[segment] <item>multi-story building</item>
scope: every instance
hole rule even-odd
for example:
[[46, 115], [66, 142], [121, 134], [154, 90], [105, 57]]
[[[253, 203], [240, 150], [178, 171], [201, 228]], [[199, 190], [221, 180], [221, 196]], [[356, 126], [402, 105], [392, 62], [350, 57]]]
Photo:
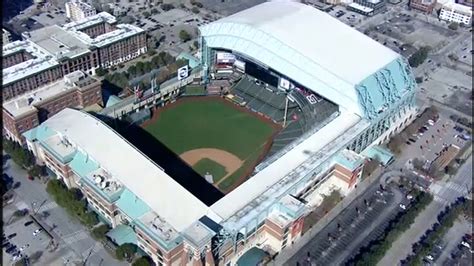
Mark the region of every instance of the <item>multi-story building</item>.
[[62, 79], [39, 88], [22, 95], [15, 97], [3, 102], [3, 131], [5, 135], [14, 140], [22, 143], [23, 141], [21, 134], [35, 127], [55, 114], [67, 107], [78, 108], [83, 108], [94, 104], [98, 104], [102, 105], [101, 82], [98, 80], [80, 71], [76, 71], [68, 74]]
[[7, 30], [2, 28], [2, 46], [7, 44], [10, 43], [11, 39], [11, 34]]
[[38, 45], [30, 41], [16, 41], [3, 46], [3, 57], [2, 68], [3, 66], [2, 95], [4, 101], [27, 92], [56, 80], [63, 76], [59, 62], [53, 56]]
[[443, 20], [450, 22], [455, 22], [460, 24], [469, 25], [470, 25], [472, 16], [472, 7], [466, 6], [461, 4], [455, 3], [450, 2], [442, 5], [439, 16], [440, 19]]
[[384, 12], [386, 9], [386, 4], [385, 0], [354, 0], [353, 2], [348, 4], [347, 6], [348, 10], [349, 10], [368, 16], [372, 16], [379, 13]]
[[411, 8], [427, 13], [432, 13], [437, 3], [437, 0], [410, 0], [409, 5]]
[[[301, 116], [305, 116], [308, 105], [328, 99], [335, 107], [330, 113], [314, 112], [321, 120], [308, 120], [308, 131], [261, 162], [248, 179], [229, 193], [205, 198], [182, 181], [182, 177], [171, 176], [170, 165], [159, 165], [99, 119], [87, 113], [71, 109], [64, 109], [37, 127], [23, 133], [28, 147], [46, 167], [69, 187], [78, 187], [84, 192], [91, 207], [114, 228], [107, 235], [118, 243], [124, 234], [152, 258], [157, 265], [248, 265], [240, 260], [257, 249], [273, 255], [293, 245], [303, 233], [304, 229], [313, 225], [308, 217], [321, 202], [326, 194], [337, 187], [342, 195], [348, 195], [360, 180], [365, 162], [364, 151], [380, 144], [399, 132], [416, 116], [418, 110], [415, 104], [416, 82], [406, 59], [327, 14], [304, 4], [287, 1], [270, 1], [200, 27], [201, 61], [200, 73], [205, 84], [212, 80], [215, 68], [222, 65], [222, 58], [234, 58], [247, 74], [253, 73], [266, 79], [272, 87], [280, 86], [291, 93], [301, 91], [317, 93], [321, 99], [311, 102], [303, 95]], [[313, 25], [311, 35], [307, 35], [307, 25]]]
[[93, 75], [98, 67], [108, 68], [135, 58], [147, 51], [146, 42], [146, 34], [144, 30], [129, 24], [116, 24], [116, 18], [107, 13], [103, 12], [96, 15], [66, 25], [62, 27], [55, 25], [44, 27], [34, 31], [22, 33], [23, 41], [16, 41], [3, 46], [3, 74], [2, 93], [5, 100], [27, 92], [54, 81], [74, 71], [80, 70]]
[[64, 29], [72, 33], [90, 46], [98, 50], [98, 56], [100, 60], [100, 67], [104, 68], [108, 68], [130, 60], [139, 56], [147, 51], [146, 42], [146, 35], [145, 31], [133, 25], [127, 24], [118, 24], [115, 17], [105, 12], [102, 12], [96, 15], [80, 21], [70, 23], [65, 25]]
[[77, 21], [92, 16], [96, 14], [96, 10], [94, 7], [87, 3], [83, 2], [80, 0], [73, 0], [65, 3], [66, 15], [69, 18], [73, 21]]

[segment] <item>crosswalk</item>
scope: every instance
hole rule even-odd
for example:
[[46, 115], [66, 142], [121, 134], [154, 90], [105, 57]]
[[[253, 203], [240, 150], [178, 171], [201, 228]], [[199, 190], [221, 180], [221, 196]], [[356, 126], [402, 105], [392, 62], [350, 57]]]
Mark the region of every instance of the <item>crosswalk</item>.
[[435, 202], [439, 202], [445, 204], [449, 204], [452, 200], [458, 196], [466, 195], [467, 193], [467, 188], [465, 185], [461, 185], [453, 182], [437, 182], [439, 183], [434, 183], [430, 185], [430, 192], [433, 193]]
[[80, 231], [63, 237], [64, 242], [70, 245], [71, 244], [75, 243], [82, 240], [89, 238], [89, 235], [84, 231]]
[[53, 201], [50, 201], [46, 203], [40, 208], [40, 211], [47, 211], [55, 208], [58, 207], [57, 203]]

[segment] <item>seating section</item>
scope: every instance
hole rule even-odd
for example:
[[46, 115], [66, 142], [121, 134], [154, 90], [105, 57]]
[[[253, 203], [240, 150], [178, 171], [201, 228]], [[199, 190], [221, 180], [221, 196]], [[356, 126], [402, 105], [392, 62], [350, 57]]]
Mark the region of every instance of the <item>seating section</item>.
[[[267, 158], [273, 155], [308, 131], [312, 128], [320, 124], [332, 114], [338, 111], [338, 106], [311, 92], [295, 89], [288, 94], [295, 101], [288, 101], [288, 109], [286, 126], [275, 137], [271, 148], [267, 155]], [[258, 82], [252, 77], [245, 75], [231, 88], [231, 93], [243, 98], [247, 102], [246, 107], [253, 111], [270, 118], [276, 123], [283, 124], [286, 100], [286, 94], [274, 87], [267, 86], [263, 83]]]

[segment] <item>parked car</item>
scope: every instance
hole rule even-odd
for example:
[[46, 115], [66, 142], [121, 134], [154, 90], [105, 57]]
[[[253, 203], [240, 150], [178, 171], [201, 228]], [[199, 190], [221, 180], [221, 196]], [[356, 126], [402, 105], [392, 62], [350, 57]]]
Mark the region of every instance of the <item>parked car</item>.
[[24, 226], [28, 226], [34, 223], [33, 221], [29, 221], [25, 223]]
[[9, 239], [15, 238], [14, 237], [18, 235], [15, 233], [13, 233], [9, 235], [6, 237]]
[[405, 206], [407, 205], [401, 204], [399, 205], [401, 209], [406, 210], [407, 207]]
[[40, 227], [39, 229], [38, 229], [33, 232], [33, 236], [35, 236], [39, 234], [42, 230]]

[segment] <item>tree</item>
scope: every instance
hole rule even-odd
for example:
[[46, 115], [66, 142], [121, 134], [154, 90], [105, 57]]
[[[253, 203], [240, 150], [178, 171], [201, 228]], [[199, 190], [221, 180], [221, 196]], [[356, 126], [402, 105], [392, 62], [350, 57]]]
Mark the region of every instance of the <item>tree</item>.
[[454, 22], [453, 22], [449, 24], [448, 27], [449, 29], [454, 30], [454, 31], [458, 29], [459, 25], [458, 23]]
[[120, 245], [116, 250], [116, 255], [119, 260], [121, 260], [133, 258], [133, 257], [137, 250], [137, 246], [133, 244], [129, 243], [127, 243]]
[[23, 217], [28, 214], [28, 209], [24, 209], [20, 210], [16, 210], [13, 214], [13, 216], [18, 217]]
[[416, 77], [415, 79], [416, 83], [418, 83], [419, 84], [423, 82], [423, 77]]
[[44, 172], [42, 167], [38, 165], [34, 165], [31, 169], [28, 170], [28, 174], [31, 176], [36, 177], [40, 177], [42, 176]]
[[192, 0], [190, 1], [191, 5], [195, 6], [199, 8], [202, 8], [203, 6], [203, 4], [202, 3], [195, 0]]
[[157, 53], [155, 49], [148, 49], [147, 55], [148, 54], [149, 56], [153, 56]]
[[99, 77], [105, 76], [108, 72], [108, 70], [102, 68], [98, 68], [96, 71], [97, 76], [101, 76]]
[[27, 263], [26, 258], [22, 257], [24, 258], [22, 258], [16, 262], [15, 262], [14, 266], [26, 266], [28, 265], [28, 261]]
[[154, 8], [152, 10], [151, 8], [151, 13], [154, 14], [158, 14], [159, 13], [158, 9]]
[[408, 61], [409, 61], [410, 66], [414, 67], [418, 67], [420, 65], [427, 59], [429, 51], [430, 51], [430, 47], [426, 46], [422, 47], [418, 50], [411, 56], [410, 57]]
[[175, 8], [173, 4], [166, 3], [164, 4], [163, 4], [160, 6], [163, 11], [168, 11]]
[[145, 256], [143, 257], [141, 257], [136, 260], [132, 263], [132, 266], [149, 266], [154, 265], [151, 261], [151, 259], [149, 257]]
[[179, 33], [179, 37], [183, 42], [187, 42], [187, 41], [191, 40], [191, 35], [185, 30], [181, 30]]
[[198, 7], [194, 6], [195, 7], [192, 7], [191, 11], [196, 14], [200, 13], [200, 11]]
[[95, 225], [99, 222], [97, 215], [97, 214], [91, 211], [82, 215], [82, 221], [85, 225], [89, 227], [93, 227]]
[[101, 240], [105, 239], [107, 233], [110, 229], [108, 225], [104, 224], [103, 224], [99, 226], [94, 228], [92, 231], [92, 236], [97, 239]]
[[150, 12], [146, 11], [144, 13], [143, 11], [143, 15], [146, 19], [147, 18], [151, 16]]

